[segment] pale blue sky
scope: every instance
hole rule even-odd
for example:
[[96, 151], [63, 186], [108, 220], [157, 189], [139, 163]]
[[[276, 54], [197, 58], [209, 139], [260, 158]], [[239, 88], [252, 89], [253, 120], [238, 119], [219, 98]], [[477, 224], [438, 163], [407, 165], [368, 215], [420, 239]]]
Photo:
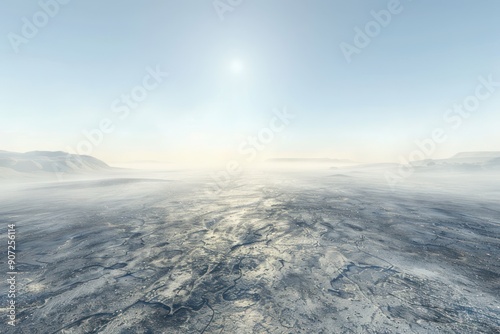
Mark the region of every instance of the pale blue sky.
[[[60, 6], [59, 12], [15, 53], [9, 40], [9, 33], [21, 34], [23, 16], [30, 20], [41, 9], [37, 1], [5, 0], [0, 6], [0, 149], [17, 151], [74, 149], [85, 138], [81, 131], [95, 129], [103, 118], [110, 118], [116, 127], [91, 151], [93, 155], [108, 161], [147, 160], [174, 160], [196, 155], [204, 159], [238, 154], [238, 147], [247, 136], [257, 134], [273, 118], [272, 109], [287, 106], [296, 119], [261, 152], [260, 158], [288, 156], [346, 158], [361, 161], [395, 161], [415, 148], [414, 141], [424, 139], [435, 127], [445, 127], [450, 139], [436, 149], [436, 158], [464, 150], [500, 150], [500, 88], [456, 130], [443, 121], [445, 110], [474, 92], [480, 76], [500, 79], [500, 1], [415, 1], [401, 0], [402, 11], [348, 64], [339, 46], [341, 42], [353, 43], [355, 26], [362, 27], [373, 18], [369, 12], [386, 9], [390, 1], [244, 0], [221, 20], [210, 0], [185, 1], [75, 0]], [[142, 82], [148, 68], [159, 66], [170, 74], [126, 119], [118, 119], [111, 109], [112, 102]]]

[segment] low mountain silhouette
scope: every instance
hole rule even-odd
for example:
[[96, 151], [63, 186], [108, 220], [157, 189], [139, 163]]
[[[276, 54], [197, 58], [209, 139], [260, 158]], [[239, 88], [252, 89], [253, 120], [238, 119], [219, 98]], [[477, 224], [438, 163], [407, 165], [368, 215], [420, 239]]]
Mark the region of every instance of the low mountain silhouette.
[[49, 173], [81, 173], [111, 170], [112, 168], [104, 162], [91, 156], [71, 154], [59, 151], [55, 152], [47, 151], [34, 151], [23, 153], [0, 151], [0, 166], [1, 174], [7, 175], [10, 172], [26, 174]]

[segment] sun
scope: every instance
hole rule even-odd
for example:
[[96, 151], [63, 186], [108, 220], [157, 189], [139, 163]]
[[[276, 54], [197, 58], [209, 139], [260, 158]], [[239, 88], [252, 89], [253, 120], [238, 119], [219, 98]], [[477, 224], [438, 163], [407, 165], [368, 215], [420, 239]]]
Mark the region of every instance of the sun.
[[236, 59], [232, 61], [230, 65], [231, 72], [235, 74], [240, 74], [243, 70], [244, 67], [242, 61], [238, 59]]

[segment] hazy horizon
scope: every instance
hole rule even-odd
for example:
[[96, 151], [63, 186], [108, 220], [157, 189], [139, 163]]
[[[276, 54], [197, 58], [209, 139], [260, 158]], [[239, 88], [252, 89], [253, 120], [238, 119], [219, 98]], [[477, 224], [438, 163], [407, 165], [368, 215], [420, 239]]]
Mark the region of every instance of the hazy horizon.
[[[400, 161], [358, 161], [346, 159], [340, 159], [333, 157], [314, 157], [310, 158], [301, 156], [281, 156], [254, 161], [250, 161], [245, 167], [250, 167], [247, 165], [258, 165], [262, 166], [262, 163], [278, 163], [284, 166], [287, 163], [330, 165], [330, 166], [341, 165], [347, 166], [368, 164], [403, 163]], [[183, 166], [190, 166], [191, 161], [157, 160], [136, 160], [108, 161], [100, 158], [100, 160], [112, 167], [120, 167], [146, 169], [161, 169], [166, 167]], [[492, 157], [500, 156], [500, 151], [462, 151], [443, 158], [427, 158], [420, 160], [411, 161], [416, 162], [428, 160], [443, 160], [450, 159], [463, 154], [480, 155], [485, 155], [492, 154]], [[228, 161], [218, 161], [210, 160], [208, 161], [197, 161], [196, 165], [190, 167], [216, 167]], [[71, 152], [59, 151], [53, 151], [37, 150], [21, 152], [16, 152], [0, 149], [0, 152], [20, 153], [45, 152], [60, 152], [67, 154]]]

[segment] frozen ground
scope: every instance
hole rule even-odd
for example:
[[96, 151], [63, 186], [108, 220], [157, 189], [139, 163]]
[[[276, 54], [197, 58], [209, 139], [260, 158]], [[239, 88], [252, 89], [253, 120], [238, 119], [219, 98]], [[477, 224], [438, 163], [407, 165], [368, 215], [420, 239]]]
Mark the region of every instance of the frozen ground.
[[[10, 185], [2, 187], [0, 213], [4, 231], [10, 222], [17, 225], [18, 269], [17, 325], [14, 330], [6, 325], [5, 309], [2, 313], [1, 333], [344, 333], [498, 333], [500, 329], [500, 182], [491, 175], [416, 175], [392, 192], [382, 178], [357, 172], [341, 173], [335, 170], [309, 172], [270, 170], [249, 173], [218, 194], [206, 192], [209, 179], [202, 174], [160, 173], [115, 179]], [[0, 303], [3, 308], [7, 300], [6, 284], [1, 284]], [[3, 246], [7, 244], [3, 231], [0, 241]]]

